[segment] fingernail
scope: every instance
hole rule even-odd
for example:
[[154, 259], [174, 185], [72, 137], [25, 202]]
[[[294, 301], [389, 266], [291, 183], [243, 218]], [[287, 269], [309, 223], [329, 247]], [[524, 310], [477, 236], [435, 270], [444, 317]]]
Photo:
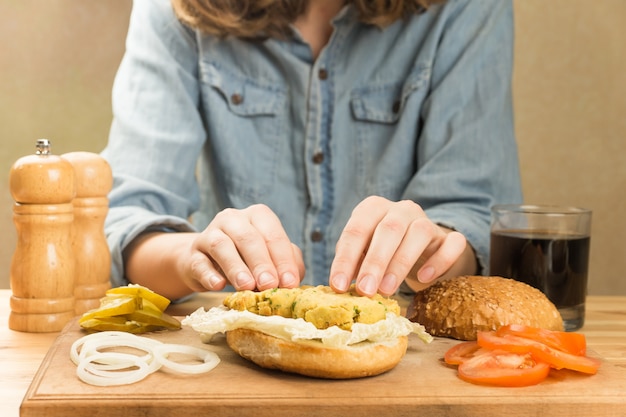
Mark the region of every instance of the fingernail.
[[397, 280], [394, 274], [389, 274], [384, 276], [379, 287], [380, 291], [385, 294], [390, 295], [394, 293], [395, 293], [397, 285]]
[[253, 278], [252, 277], [249, 273], [245, 272], [241, 272], [236, 275], [235, 280], [235, 286], [238, 288], [243, 288], [250, 287], [254, 282]]
[[293, 287], [297, 286], [298, 282], [295, 276], [295, 275], [290, 272], [285, 272], [287, 273], [282, 274], [282, 286], [287, 287]]
[[348, 291], [350, 283], [350, 281], [346, 275], [342, 273], [338, 273], [340, 274], [335, 275], [332, 280], [333, 286], [337, 289], [341, 291]]
[[203, 286], [208, 289], [214, 289], [222, 287], [224, 282], [223, 278], [213, 274], [211, 274], [211, 275], [207, 277], [203, 277], [202, 282]]
[[428, 283], [434, 279], [435, 271], [434, 267], [431, 266], [427, 266], [418, 272], [418, 280], [423, 283]]
[[275, 286], [276, 282], [275, 278], [268, 272], [264, 272], [259, 275], [258, 280], [258, 286], [261, 287], [271, 287]]
[[362, 293], [366, 295], [373, 295], [377, 293], [377, 282], [373, 275], [367, 275], [362, 278], [358, 284], [358, 286]]

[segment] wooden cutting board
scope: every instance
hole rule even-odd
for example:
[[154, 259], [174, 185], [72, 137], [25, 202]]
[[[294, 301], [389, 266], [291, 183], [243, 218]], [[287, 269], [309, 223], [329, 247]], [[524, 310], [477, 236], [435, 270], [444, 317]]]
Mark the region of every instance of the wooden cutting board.
[[262, 369], [234, 354], [219, 335], [210, 345], [203, 344], [193, 330], [186, 328], [179, 331], [154, 334], [148, 336], [165, 342], [188, 344], [215, 351], [222, 362], [208, 374], [187, 376], [160, 371], [135, 384], [115, 387], [97, 387], [80, 382], [69, 356], [71, 344], [85, 334], [74, 321], [60, 335], [48, 353], [36, 375], [21, 405], [20, 412], [21, 417], [46, 416], [50, 417], [147, 416], [239, 416], [252, 415], [256, 417], [303, 416], [423, 416], [562, 416], [626, 416], [626, 377], [623, 370], [605, 361], [595, 376], [584, 376], [566, 371], [555, 372], [540, 385], [521, 388], [499, 388], [472, 385], [458, 379], [455, 369], [446, 366], [442, 361], [443, 353], [458, 341], [438, 338], [428, 346], [412, 334], [407, 354], [399, 365], [390, 372], [375, 377], [342, 381], [315, 379]]

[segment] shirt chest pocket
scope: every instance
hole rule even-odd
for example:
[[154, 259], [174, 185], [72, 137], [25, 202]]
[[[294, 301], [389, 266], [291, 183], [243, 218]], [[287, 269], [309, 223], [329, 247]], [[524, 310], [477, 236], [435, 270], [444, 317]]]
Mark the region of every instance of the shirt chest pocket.
[[263, 83], [237, 74], [232, 73], [227, 70], [209, 64], [203, 67], [202, 76], [203, 82], [221, 97], [231, 113], [243, 117], [276, 116], [284, 104], [284, 100], [285, 96], [282, 90], [273, 86], [270, 82]]
[[403, 79], [374, 84], [370, 83], [352, 90], [350, 97], [350, 107], [353, 120], [354, 137], [357, 143], [356, 166], [360, 180], [358, 187], [359, 192], [365, 195], [377, 194], [392, 199], [398, 199], [416, 170], [415, 156], [421, 121], [421, 109], [427, 95], [430, 76], [430, 66], [419, 66]]
[[409, 100], [414, 101], [412, 96], [417, 96], [424, 97], [426, 88], [430, 75], [430, 67], [419, 67], [404, 80], [388, 82], [360, 87], [355, 88], [351, 94], [350, 104], [353, 117], [358, 121], [373, 122], [385, 124], [394, 124], [398, 122], [406, 106], [408, 106]]
[[209, 144], [212, 152], [212, 168], [216, 177], [224, 186], [224, 190], [233, 206], [246, 206], [259, 201], [261, 197], [269, 192], [274, 185], [276, 177], [278, 151], [285, 143], [286, 92], [271, 82], [263, 83], [217, 66], [205, 63], [201, 68], [201, 90], [202, 106]]

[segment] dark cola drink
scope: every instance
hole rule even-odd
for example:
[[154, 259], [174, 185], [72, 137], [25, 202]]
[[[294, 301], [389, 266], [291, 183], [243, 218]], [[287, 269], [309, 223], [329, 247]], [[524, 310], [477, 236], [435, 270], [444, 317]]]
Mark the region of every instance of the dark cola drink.
[[566, 330], [572, 331], [582, 327], [584, 320], [584, 307], [587, 289], [587, 275], [589, 258], [590, 236], [562, 234], [538, 231], [508, 230], [500, 230], [491, 234], [490, 263], [490, 275], [512, 278], [526, 283], [542, 291], [558, 308], [563, 318]]

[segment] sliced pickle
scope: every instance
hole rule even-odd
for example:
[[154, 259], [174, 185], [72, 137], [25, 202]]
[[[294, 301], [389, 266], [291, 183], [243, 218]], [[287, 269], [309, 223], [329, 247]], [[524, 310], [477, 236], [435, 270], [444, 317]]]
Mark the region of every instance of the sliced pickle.
[[100, 301], [100, 307], [90, 310], [83, 314], [79, 321], [82, 325], [82, 322], [94, 318], [104, 318], [116, 316], [120, 316], [134, 312], [141, 307], [141, 299], [137, 297], [124, 295], [104, 296]]
[[85, 321], [81, 323], [81, 327], [91, 331], [120, 331], [132, 333], [140, 333], [145, 332], [146, 326], [134, 321], [130, 321], [123, 317], [110, 317], [101, 319], [93, 318]]
[[112, 288], [106, 291], [106, 295], [113, 294], [121, 294], [135, 296], [139, 296], [143, 299], [149, 301], [157, 307], [160, 311], [164, 311], [170, 304], [170, 300], [163, 296], [145, 287], [139, 285], [133, 284], [129, 284], [128, 286], [118, 287]]
[[142, 309], [148, 311], [154, 312], [155, 314], [159, 313], [158, 314], [162, 313], [165, 309], [161, 309], [149, 300], [141, 298], [142, 305]]
[[79, 320], [81, 327], [89, 331], [123, 331], [131, 333], [142, 333], [160, 330], [173, 330], [181, 328], [180, 321], [164, 312], [170, 301], [166, 298], [144, 287], [137, 285], [132, 285], [127, 287], [119, 287], [107, 291], [105, 296], [101, 300], [100, 307], [84, 313]]
[[128, 319], [147, 325], [151, 325], [164, 328], [171, 329], [178, 329], [182, 326], [179, 321], [173, 317], [165, 313], [156, 313], [152, 311], [148, 310], [136, 310], [136, 311], [127, 315]]

